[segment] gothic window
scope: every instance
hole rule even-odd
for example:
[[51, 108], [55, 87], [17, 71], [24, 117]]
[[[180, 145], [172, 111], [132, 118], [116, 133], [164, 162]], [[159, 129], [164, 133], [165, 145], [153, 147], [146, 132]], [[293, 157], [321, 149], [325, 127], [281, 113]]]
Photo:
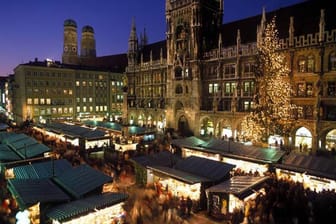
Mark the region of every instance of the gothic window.
[[336, 71], [336, 53], [334, 52], [332, 52], [329, 57], [329, 69], [333, 71]]
[[234, 94], [236, 87], [236, 83], [234, 82], [227, 82], [223, 85], [225, 85], [225, 95], [228, 96], [232, 96]]
[[236, 65], [234, 64], [227, 64], [225, 65], [224, 66], [224, 78], [234, 78], [235, 76]]
[[254, 89], [254, 82], [252, 81], [247, 81], [243, 83], [243, 95], [246, 96], [252, 96]]
[[209, 94], [218, 93], [220, 89], [219, 86], [219, 84], [217, 83], [210, 83], [209, 86]]
[[182, 94], [183, 93], [183, 89], [181, 85], [177, 85], [175, 91], [176, 94]]
[[314, 72], [315, 66], [314, 67], [315, 63], [314, 56], [309, 56], [307, 62], [307, 72]]
[[249, 100], [245, 100], [244, 102], [243, 100], [243, 111], [247, 111], [246, 112], [251, 110], [253, 107], [253, 102]]
[[304, 73], [307, 72], [307, 63], [305, 58], [303, 57], [301, 57], [298, 62], [298, 70], [300, 73]]
[[175, 79], [182, 79], [182, 68], [179, 66], [175, 68]]
[[298, 83], [297, 86], [297, 96], [302, 97], [306, 95], [306, 92], [305, 83]]
[[210, 84], [209, 85], [208, 91], [209, 89], [209, 94], [212, 94], [213, 92], [213, 84], [212, 83]]
[[254, 64], [250, 62], [246, 62], [245, 64], [244, 62], [243, 71], [243, 76], [248, 77], [253, 76], [254, 70]]
[[313, 84], [311, 83], [306, 83], [306, 92], [307, 96], [313, 96]]

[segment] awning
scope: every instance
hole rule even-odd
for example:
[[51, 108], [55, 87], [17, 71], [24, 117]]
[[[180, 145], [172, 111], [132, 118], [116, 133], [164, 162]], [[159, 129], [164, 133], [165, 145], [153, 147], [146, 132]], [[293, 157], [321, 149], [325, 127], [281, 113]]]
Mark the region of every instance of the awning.
[[232, 194], [241, 199], [245, 198], [246, 197], [254, 192], [259, 190], [262, 186], [269, 178], [270, 177], [263, 177], [257, 176], [259, 177], [249, 176], [234, 176], [230, 178], [230, 179], [219, 184], [206, 189], [206, 193], [214, 192], [214, 193], [218, 192], [223, 193]]
[[72, 218], [85, 215], [95, 211], [97, 209], [101, 209], [112, 206], [125, 201], [128, 196], [122, 193], [107, 193], [99, 195], [93, 196], [78, 200], [67, 203], [62, 204], [51, 208], [46, 211], [46, 216], [51, 219], [61, 222], [72, 219]]
[[290, 155], [283, 160], [282, 164], [276, 164], [275, 167], [293, 171], [301, 173], [306, 173], [310, 175], [327, 178], [334, 180], [336, 180], [336, 160], [332, 158], [328, 158], [316, 156], [300, 155], [302, 154], [291, 153]]

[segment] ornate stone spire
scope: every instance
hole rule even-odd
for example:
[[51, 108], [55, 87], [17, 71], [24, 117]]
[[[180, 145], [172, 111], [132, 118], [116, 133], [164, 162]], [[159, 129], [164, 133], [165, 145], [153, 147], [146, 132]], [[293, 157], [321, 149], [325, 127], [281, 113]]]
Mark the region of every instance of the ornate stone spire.
[[289, 31], [289, 46], [293, 46], [294, 44], [294, 17], [291, 16], [290, 18]]
[[325, 26], [324, 9], [321, 9], [320, 21], [319, 26], [319, 42], [323, 42], [324, 40]]

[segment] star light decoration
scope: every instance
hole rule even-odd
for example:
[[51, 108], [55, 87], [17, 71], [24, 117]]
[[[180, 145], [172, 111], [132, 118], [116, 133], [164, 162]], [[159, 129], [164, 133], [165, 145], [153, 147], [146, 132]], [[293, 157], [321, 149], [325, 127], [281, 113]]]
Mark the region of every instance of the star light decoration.
[[242, 124], [242, 134], [244, 138], [255, 143], [267, 142], [269, 136], [277, 134], [284, 136], [288, 135], [293, 121], [292, 116], [294, 111], [299, 108], [295, 105], [291, 104], [290, 96], [291, 98], [292, 89], [289, 75], [290, 71], [284, 54], [280, 52], [280, 46], [278, 36], [278, 32], [276, 28], [275, 18], [274, 16], [270, 23], [266, 24], [265, 29], [260, 31], [261, 33], [257, 43], [258, 49], [258, 54], [256, 58], [255, 77], [256, 86], [254, 100], [254, 108], [248, 115], [244, 117]]

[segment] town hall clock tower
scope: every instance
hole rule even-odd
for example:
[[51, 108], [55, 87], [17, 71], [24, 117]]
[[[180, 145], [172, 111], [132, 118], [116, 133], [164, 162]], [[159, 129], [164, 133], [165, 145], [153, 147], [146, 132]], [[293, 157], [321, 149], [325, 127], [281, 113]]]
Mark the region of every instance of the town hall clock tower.
[[219, 31], [222, 24], [223, 12], [223, 0], [166, 0], [166, 21], [167, 59], [168, 68], [167, 75], [167, 111], [166, 115], [168, 127], [172, 127], [186, 135], [191, 134], [190, 130], [197, 130], [197, 125], [199, 125], [199, 118], [202, 81], [202, 74], [201, 70], [203, 53], [217, 46], [218, 42]]

